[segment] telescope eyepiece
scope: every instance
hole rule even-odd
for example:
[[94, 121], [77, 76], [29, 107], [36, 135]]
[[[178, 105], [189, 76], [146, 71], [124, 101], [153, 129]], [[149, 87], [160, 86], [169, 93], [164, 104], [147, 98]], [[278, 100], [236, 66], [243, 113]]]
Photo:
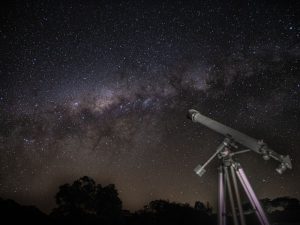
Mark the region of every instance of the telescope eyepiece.
[[189, 110], [188, 111], [187, 118], [193, 121], [194, 123], [194, 116], [199, 113], [197, 110], [191, 109]]

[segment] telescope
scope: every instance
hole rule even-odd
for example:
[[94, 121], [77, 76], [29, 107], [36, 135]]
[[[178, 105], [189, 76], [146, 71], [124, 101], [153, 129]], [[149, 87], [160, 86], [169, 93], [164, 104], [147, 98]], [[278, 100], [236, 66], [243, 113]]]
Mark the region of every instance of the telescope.
[[229, 127], [222, 124], [205, 116], [201, 114], [196, 110], [190, 109], [188, 112], [188, 117], [194, 122], [200, 123], [205, 126], [225, 136], [230, 138], [236, 142], [263, 156], [263, 159], [268, 160], [272, 158], [280, 162], [280, 164], [276, 170], [281, 175], [286, 169], [292, 169], [292, 165], [291, 160], [289, 155], [284, 156], [277, 153], [273, 150], [268, 147], [266, 143], [261, 140], [257, 140]]
[[[268, 147], [262, 140], [258, 140], [222, 124], [201, 114], [197, 111], [191, 108], [188, 112], [188, 117], [194, 122], [200, 123], [205, 126], [225, 136], [224, 140], [218, 147], [215, 153], [202, 165], [198, 165], [194, 170], [198, 176], [202, 176], [205, 172], [206, 166], [217, 156], [221, 160], [221, 164], [219, 168], [218, 216], [218, 225], [227, 225], [227, 207], [226, 200], [229, 199], [231, 210], [231, 215], [234, 225], [246, 225], [246, 222], [241, 201], [237, 180], [238, 179], [247, 196], [258, 219], [261, 225], [270, 225], [268, 218], [263, 209], [240, 163], [236, 162], [232, 156], [252, 151], [263, 156], [263, 159], [268, 160], [272, 158], [280, 163], [276, 171], [281, 174], [288, 169], [292, 169], [292, 163], [289, 155], [284, 156], [277, 153]], [[238, 148], [237, 143], [247, 148], [248, 149], [237, 151]], [[227, 199], [226, 191], [228, 195]]]

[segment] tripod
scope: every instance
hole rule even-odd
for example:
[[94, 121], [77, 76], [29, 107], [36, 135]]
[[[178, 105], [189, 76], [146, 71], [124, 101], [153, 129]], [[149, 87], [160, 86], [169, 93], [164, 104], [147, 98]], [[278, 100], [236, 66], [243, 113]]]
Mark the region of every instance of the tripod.
[[[248, 149], [236, 152], [231, 152], [231, 148], [238, 148], [232, 140], [232, 139], [227, 137], [220, 146], [219, 146], [217, 150], [204, 165], [200, 165], [195, 168], [195, 172], [201, 177], [205, 172], [204, 168], [216, 155], [221, 161], [221, 165], [219, 168], [219, 180], [218, 203], [218, 225], [226, 225], [227, 216], [226, 203], [227, 196], [226, 193], [227, 192], [229, 200], [233, 222], [234, 225], [246, 225], [246, 223], [244, 215], [239, 191], [238, 187], [237, 178], [240, 182], [246, 194], [261, 225], [270, 225], [265, 213], [251, 186], [243, 169], [239, 163], [233, 160], [232, 156], [239, 154], [245, 153], [249, 151]], [[237, 204], [237, 211], [235, 203]]]

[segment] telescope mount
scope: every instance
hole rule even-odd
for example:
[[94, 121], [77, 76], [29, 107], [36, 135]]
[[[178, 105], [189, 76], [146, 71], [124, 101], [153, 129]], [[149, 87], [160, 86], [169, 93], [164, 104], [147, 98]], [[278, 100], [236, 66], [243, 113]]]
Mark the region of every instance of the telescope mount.
[[[226, 191], [228, 195], [229, 202], [233, 223], [235, 225], [246, 225], [246, 223], [243, 210], [238, 186], [237, 179], [238, 178], [246, 194], [261, 225], [270, 225], [270, 224], [264, 211], [241, 165], [233, 159], [233, 155], [245, 153], [251, 151], [248, 149], [234, 152], [232, 149], [238, 149], [234, 142], [230, 137], [226, 137], [222, 143], [219, 146], [216, 151], [213, 155], [204, 165], [200, 165], [195, 168], [195, 172], [201, 177], [205, 171], [204, 167], [216, 156], [221, 160], [221, 164], [218, 170], [218, 186], [219, 184], [218, 193], [218, 225], [226, 225], [227, 215], [226, 202], [227, 198]], [[236, 211], [236, 204], [238, 209]]]

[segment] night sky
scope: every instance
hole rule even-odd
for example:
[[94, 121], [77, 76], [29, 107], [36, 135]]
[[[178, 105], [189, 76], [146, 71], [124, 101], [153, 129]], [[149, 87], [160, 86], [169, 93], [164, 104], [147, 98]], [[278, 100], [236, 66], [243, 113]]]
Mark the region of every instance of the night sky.
[[33, 204], [47, 212], [55, 206], [54, 197], [59, 185], [73, 181], [85, 175], [104, 185], [114, 182], [126, 209], [137, 210], [152, 200], [160, 199], [193, 204], [198, 200], [216, 205], [217, 199], [217, 175], [218, 159], [208, 166], [206, 174], [200, 178], [193, 171], [194, 167], [206, 161], [224, 137], [199, 124], [193, 123], [185, 117], [188, 110], [193, 107], [201, 113], [258, 139], [263, 139], [274, 151], [291, 156], [294, 168], [281, 175], [276, 173], [277, 162], [264, 160], [253, 151], [238, 157], [255, 189], [259, 198], [288, 196], [300, 198], [300, 91], [300, 41], [299, 4], [295, 1], [273, 1], [251, 0], [238, 4], [234, 1], [169, 1], [9, 1], [0, 5], [0, 197], [11, 198], [23, 204]]

